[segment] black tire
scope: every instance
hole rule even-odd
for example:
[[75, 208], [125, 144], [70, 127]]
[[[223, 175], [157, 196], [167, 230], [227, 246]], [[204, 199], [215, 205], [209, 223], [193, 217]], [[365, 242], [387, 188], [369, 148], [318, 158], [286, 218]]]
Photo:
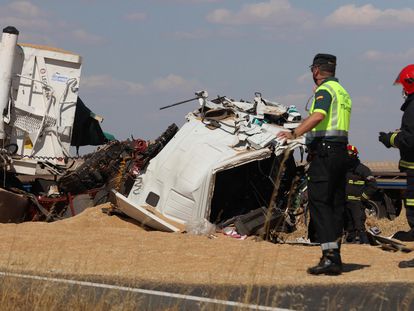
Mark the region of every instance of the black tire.
[[386, 207], [380, 202], [371, 200], [367, 200], [369, 201], [364, 202], [366, 208], [365, 212], [366, 211], [367, 216], [369, 216], [374, 217], [379, 219], [382, 218], [387, 218], [387, 212]]

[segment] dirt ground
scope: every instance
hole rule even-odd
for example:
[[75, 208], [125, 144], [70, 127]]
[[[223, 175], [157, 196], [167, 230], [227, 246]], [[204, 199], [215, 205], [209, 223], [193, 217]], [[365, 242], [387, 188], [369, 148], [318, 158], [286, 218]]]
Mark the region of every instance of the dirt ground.
[[[51, 273], [69, 275], [115, 277], [132, 279], [136, 281], [164, 283], [223, 285], [283, 285], [382, 282], [411, 282], [414, 278], [414, 268], [403, 269], [397, 268], [400, 261], [414, 258], [414, 253], [390, 252], [375, 246], [359, 245], [343, 245], [343, 262], [352, 270], [335, 277], [327, 276], [311, 276], [306, 273], [307, 267], [318, 262], [321, 249], [317, 246], [306, 246], [278, 244], [250, 239], [240, 240], [218, 233], [213, 237], [201, 236], [179, 233], [167, 233], [145, 230], [132, 221], [128, 221], [117, 216], [109, 216], [102, 212], [102, 207], [108, 207], [107, 204], [88, 209], [74, 217], [52, 223], [0, 224], [0, 269], [47, 274]], [[369, 225], [378, 225], [386, 236], [399, 229], [407, 229], [406, 216], [402, 215], [393, 221], [384, 220], [378, 221], [370, 220]], [[300, 236], [305, 232], [301, 229], [291, 235], [292, 238]]]

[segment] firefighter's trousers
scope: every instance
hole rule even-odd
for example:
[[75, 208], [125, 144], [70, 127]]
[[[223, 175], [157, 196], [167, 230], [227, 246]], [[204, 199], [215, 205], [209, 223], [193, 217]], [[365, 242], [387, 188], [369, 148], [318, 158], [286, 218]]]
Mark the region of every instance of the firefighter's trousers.
[[350, 201], [346, 202], [345, 215], [345, 230], [349, 232], [358, 231], [358, 232], [365, 231], [365, 226], [366, 218], [365, 207], [361, 201], [355, 201]]
[[407, 221], [411, 229], [414, 230], [414, 170], [409, 168], [406, 172], [407, 176], [407, 188], [405, 192], [405, 200], [404, 204], [406, 208], [406, 213]]

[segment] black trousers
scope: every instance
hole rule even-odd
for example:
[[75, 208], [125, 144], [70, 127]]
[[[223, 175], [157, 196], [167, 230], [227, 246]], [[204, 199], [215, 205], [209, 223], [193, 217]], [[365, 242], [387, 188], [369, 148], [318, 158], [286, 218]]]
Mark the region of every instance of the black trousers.
[[345, 230], [349, 233], [353, 232], [358, 231], [358, 232], [365, 231], [365, 226], [366, 218], [365, 207], [362, 203], [361, 201], [348, 201], [347, 203], [346, 201], [345, 216]]
[[413, 229], [414, 231], [414, 170], [410, 169], [409, 168], [406, 172], [407, 176], [407, 187], [405, 193], [405, 201], [406, 213], [407, 221], [412, 231]]
[[310, 165], [308, 171], [308, 187], [309, 207], [312, 226], [315, 232], [317, 240], [322, 244], [333, 242], [339, 242], [342, 236], [344, 221], [344, 211], [346, 199], [345, 195], [347, 162], [347, 152], [345, 143], [320, 143], [315, 147], [311, 148], [309, 153], [310, 157]]

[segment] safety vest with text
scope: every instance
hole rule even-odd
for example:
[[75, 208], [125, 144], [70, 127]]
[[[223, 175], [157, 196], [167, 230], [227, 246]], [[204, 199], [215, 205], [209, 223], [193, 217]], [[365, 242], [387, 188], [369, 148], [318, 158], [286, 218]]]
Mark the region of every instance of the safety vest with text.
[[[352, 105], [352, 101], [347, 91], [335, 80], [328, 80], [320, 85], [316, 90], [315, 93], [321, 90], [326, 90], [331, 95], [332, 99], [328, 112], [320, 123], [307, 133], [307, 140], [311, 140], [322, 137], [342, 137], [347, 138], [349, 129]], [[314, 99], [309, 113], [317, 112], [320, 110], [314, 108], [316, 100]], [[324, 115], [327, 112], [323, 111]]]

